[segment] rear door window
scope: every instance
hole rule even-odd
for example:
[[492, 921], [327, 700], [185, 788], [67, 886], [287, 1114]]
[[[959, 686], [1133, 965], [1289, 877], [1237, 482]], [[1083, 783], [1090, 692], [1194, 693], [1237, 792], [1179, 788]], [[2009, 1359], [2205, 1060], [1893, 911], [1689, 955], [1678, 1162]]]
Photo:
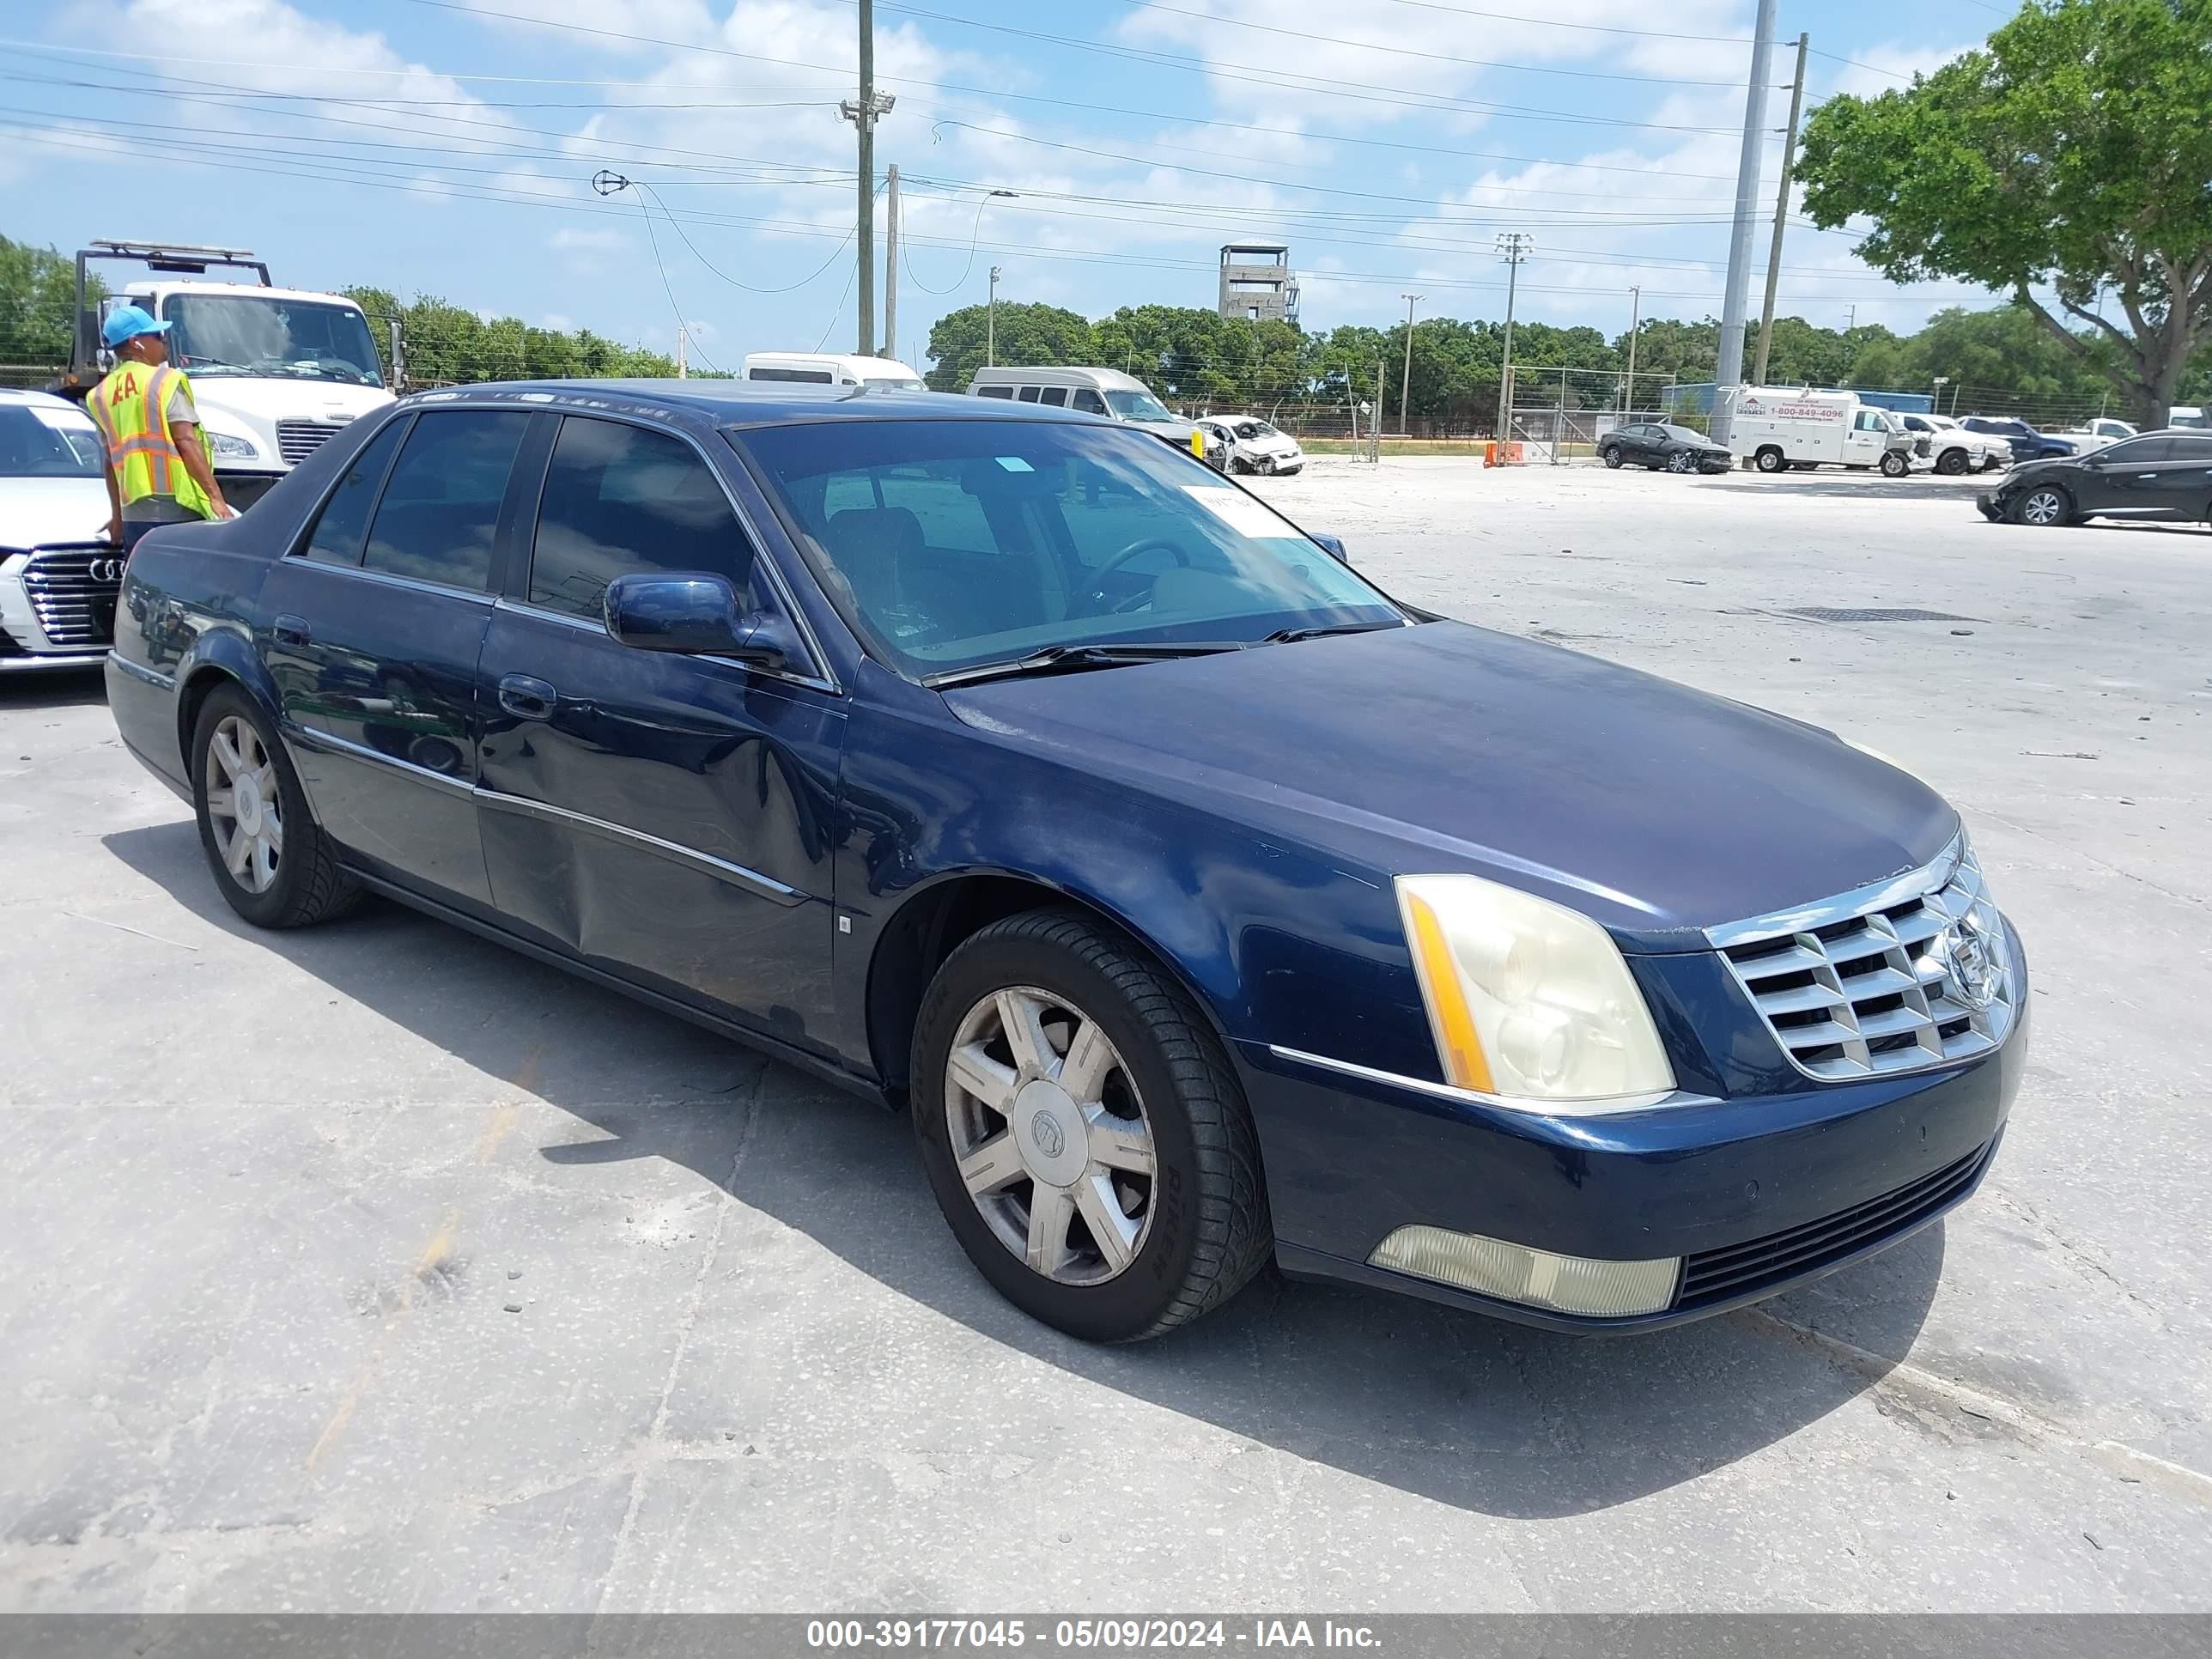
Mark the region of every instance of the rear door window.
[[572, 416], [563, 420], [545, 478], [535, 532], [528, 594], [531, 604], [599, 622], [605, 588], [618, 574], [659, 571], [707, 572], [727, 577], [738, 592], [741, 609], [752, 609], [752, 548], [714, 475], [690, 445], [672, 435], [616, 422]]
[[530, 418], [529, 414], [453, 410], [421, 414], [406, 438], [377, 506], [363, 561], [364, 568], [478, 592], [489, 588], [496, 524], [512, 466]]
[[1043, 388], [1039, 400], [1042, 404], [1058, 407], [1065, 406], [1067, 399], [1067, 388], [1056, 386]]
[[2172, 447], [2170, 459], [2202, 465], [2212, 465], [2212, 437], [2182, 435], [2170, 438], [2166, 441]]
[[1040, 400], [1041, 388], [1035, 386], [1024, 386], [1019, 389], [1018, 398], [1022, 402], [1035, 403]]
[[361, 563], [366, 532], [377, 493], [409, 421], [404, 418], [393, 421], [360, 451], [323, 507], [303, 554], [311, 560], [351, 567]]

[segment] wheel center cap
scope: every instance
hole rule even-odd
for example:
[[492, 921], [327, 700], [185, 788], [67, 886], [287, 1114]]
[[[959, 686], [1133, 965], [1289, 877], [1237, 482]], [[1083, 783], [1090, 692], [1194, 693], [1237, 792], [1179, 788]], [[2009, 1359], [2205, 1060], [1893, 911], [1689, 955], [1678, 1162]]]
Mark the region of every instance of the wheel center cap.
[[1060, 1188], [1071, 1187], [1082, 1175], [1090, 1162], [1082, 1115], [1073, 1099], [1056, 1082], [1036, 1079], [1018, 1092], [1010, 1117], [1012, 1130], [1025, 1165], [1036, 1181]]
[[240, 830], [249, 836], [258, 835], [262, 805], [257, 788], [249, 779], [240, 779], [234, 787], [233, 794], [234, 812]]

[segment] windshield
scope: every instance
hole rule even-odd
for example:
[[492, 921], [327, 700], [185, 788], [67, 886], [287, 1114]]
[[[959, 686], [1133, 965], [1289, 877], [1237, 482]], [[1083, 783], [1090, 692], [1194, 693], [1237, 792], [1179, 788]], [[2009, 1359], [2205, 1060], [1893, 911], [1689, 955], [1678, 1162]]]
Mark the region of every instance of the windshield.
[[905, 377], [868, 377], [864, 383], [869, 387], [889, 390], [908, 391], [919, 391], [926, 389], [924, 384], [920, 379]]
[[236, 295], [172, 295], [162, 303], [163, 316], [176, 325], [169, 337], [173, 357], [196, 377], [213, 375], [289, 376], [380, 386], [383, 383], [379, 361], [364, 316], [356, 309], [340, 305], [256, 296], [247, 290]]
[[833, 599], [884, 659], [914, 679], [1066, 646], [1260, 641], [1285, 629], [1401, 625], [1404, 617], [1384, 597], [1256, 498], [1157, 438], [1097, 425], [962, 419], [793, 424], [728, 434], [750, 457]]
[[2177, 409], [2171, 415], [2169, 425], [2179, 428], [2203, 428], [2212, 422], [2201, 409]]
[[1667, 436], [1673, 439], [1701, 443], [1706, 441], [1705, 434], [1681, 426], [1664, 423], [1659, 429]]
[[91, 420], [73, 408], [0, 404], [0, 477], [24, 478], [99, 478], [102, 476], [100, 441]]
[[1109, 410], [1116, 416], [1125, 421], [1145, 422], [1171, 422], [1177, 419], [1149, 392], [1108, 390], [1102, 394]]

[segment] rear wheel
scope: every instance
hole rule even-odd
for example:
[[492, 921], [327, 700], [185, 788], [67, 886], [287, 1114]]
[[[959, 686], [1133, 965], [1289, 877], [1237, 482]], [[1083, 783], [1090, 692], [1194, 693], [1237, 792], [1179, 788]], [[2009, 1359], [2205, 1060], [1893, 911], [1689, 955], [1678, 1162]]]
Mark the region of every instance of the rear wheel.
[[2071, 501], [2064, 491], [2055, 486], [2045, 485], [2031, 489], [2022, 495], [2014, 509], [2014, 519], [2021, 524], [2040, 527], [2057, 526], [2067, 524], [2073, 516]]
[[1226, 1301], [1262, 1267], [1273, 1247], [1255, 1133], [1234, 1074], [1202, 1016], [1176, 985], [1125, 940], [1076, 911], [1046, 910], [1014, 916], [983, 929], [952, 952], [927, 992], [913, 1043], [911, 1109], [922, 1163], [947, 1222], [975, 1267], [1007, 1298], [1037, 1319], [1088, 1341], [1124, 1341], [1157, 1335]]
[[196, 721], [191, 752], [193, 795], [201, 840], [211, 870], [227, 901], [241, 917], [258, 926], [277, 929], [310, 925], [341, 913], [356, 901], [360, 891], [338, 866], [331, 844], [313, 822], [295, 772], [261, 710], [242, 690], [228, 684], [210, 694]]
[[1768, 473], [1778, 473], [1787, 469], [1789, 464], [1779, 448], [1772, 446], [1761, 447], [1753, 458], [1758, 471]]
[[1617, 446], [1607, 446], [1600, 451], [1600, 457], [1604, 465], [1609, 469], [1619, 469], [1623, 464], [1622, 453]]

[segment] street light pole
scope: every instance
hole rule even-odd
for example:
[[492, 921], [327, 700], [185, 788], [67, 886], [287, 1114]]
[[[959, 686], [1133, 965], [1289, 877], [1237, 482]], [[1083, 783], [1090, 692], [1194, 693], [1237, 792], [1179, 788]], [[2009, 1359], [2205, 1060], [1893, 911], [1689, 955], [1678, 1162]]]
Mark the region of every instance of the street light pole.
[[989, 294], [987, 312], [987, 366], [995, 366], [995, 310], [996, 291], [1001, 276], [1001, 268], [994, 264], [989, 270]]
[[1632, 326], [1630, 331], [1626, 393], [1624, 400], [1625, 412], [1632, 419], [1634, 414], [1635, 397], [1634, 383], [1640, 321], [1640, 286], [1632, 286]]
[[897, 269], [900, 222], [899, 174], [896, 163], [886, 167], [887, 185], [884, 325], [884, 336], [885, 351], [893, 357], [896, 356]]
[[1408, 293], [1401, 295], [1407, 301], [1408, 308], [1407, 334], [1403, 372], [1401, 375], [1401, 427], [1410, 437], [1409, 410], [1410, 365], [1413, 349], [1414, 308], [1417, 302], [1423, 295]]
[[1775, 0], [1759, 0], [1745, 109], [1733, 224], [1723, 301], [1711, 434], [1717, 442], [1726, 443], [1732, 423], [1735, 390], [1741, 386], [1750, 253], [1765, 132], [1763, 126], [1774, 27]]

